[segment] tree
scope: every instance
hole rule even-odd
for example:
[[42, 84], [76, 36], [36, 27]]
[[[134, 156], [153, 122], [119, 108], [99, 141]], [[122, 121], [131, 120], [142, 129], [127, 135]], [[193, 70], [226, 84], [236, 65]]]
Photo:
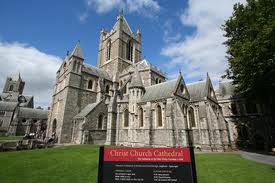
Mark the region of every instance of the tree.
[[[275, 116], [275, 58], [275, 0], [248, 0], [245, 4], [238, 3], [234, 5], [233, 14], [225, 23], [222, 28], [225, 32], [227, 51], [227, 56], [229, 64], [229, 68], [226, 72], [225, 77], [232, 79], [234, 83], [237, 87], [237, 91], [247, 97], [255, 99], [263, 103], [270, 108], [274, 122]], [[270, 133], [265, 135], [265, 141], [270, 142], [272, 137]], [[263, 129], [268, 129], [269, 132], [270, 130], [267, 125], [271, 125], [267, 122], [263, 122]], [[262, 133], [267, 133], [266, 131]]]

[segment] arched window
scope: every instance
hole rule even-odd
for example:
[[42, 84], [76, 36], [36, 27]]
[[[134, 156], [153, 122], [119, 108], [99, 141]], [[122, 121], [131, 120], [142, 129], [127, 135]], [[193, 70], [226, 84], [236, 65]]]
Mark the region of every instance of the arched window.
[[144, 121], [143, 116], [144, 116], [143, 113], [143, 109], [141, 108], [139, 108], [139, 126], [142, 127], [144, 126], [144, 122], [143, 119]]
[[103, 116], [101, 113], [98, 118], [98, 129], [102, 129], [103, 125]]
[[10, 84], [9, 91], [13, 91], [13, 85], [11, 85]]
[[57, 122], [55, 118], [52, 125], [52, 133], [56, 133]]
[[66, 61], [63, 66], [64, 69], [66, 69]]
[[110, 60], [111, 54], [111, 40], [109, 40], [107, 44], [107, 55], [106, 59], [107, 61]]
[[88, 89], [92, 89], [93, 87], [93, 82], [94, 81], [90, 80], [88, 82]]
[[127, 59], [131, 61], [133, 61], [133, 45], [132, 41], [128, 41], [127, 46]]
[[127, 108], [124, 112], [124, 116], [123, 114], [124, 118], [124, 127], [128, 127], [129, 125], [129, 112]]
[[195, 119], [194, 110], [191, 106], [188, 112], [189, 118], [189, 123], [191, 127], [196, 127]]
[[106, 86], [105, 90], [107, 95], [109, 92], [109, 85], [106, 85]]
[[3, 122], [2, 118], [1, 120], [0, 118], [0, 128], [2, 126]]
[[158, 105], [156, 109], [156, 117], [157, 127], [161, 127], [163, 125], [162, 122], [162, 111], [161, 106]]
[[156, 84], [158, 84], [158, 78], [156, 78]]

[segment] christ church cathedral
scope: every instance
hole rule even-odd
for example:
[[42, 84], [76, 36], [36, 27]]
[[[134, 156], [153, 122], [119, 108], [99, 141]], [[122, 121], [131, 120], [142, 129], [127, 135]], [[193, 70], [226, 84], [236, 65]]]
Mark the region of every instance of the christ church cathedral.
[[47, 137], [55, 137], [58, 143], [93, 144], [127, 146], [149, 146], [164, 147], [193, 146], [201, 150], [210, 151], [224, 151], [234, 146], [234, 126], [224, 117], [222, 108], [219, 104], [217, 92], [215, 92], [210, 78], [207, 73], [205, 80], [189, 84], [186, 84], [180, 72], [176, 80], [167, 80], [165, 73], [146, 60], [142, 60], [142, 35], [139, 29], [134, 33], [123, 15], [119, 15], [113, 27], [110, 31], [103, 29], [100, 33], [97, 67], [85, 63], [85, 59], [79, 41], [72, 52], [67, 54], [56, 74], [56, 81], [53, 92], [51, 108], [48, 118], [47, 127]]

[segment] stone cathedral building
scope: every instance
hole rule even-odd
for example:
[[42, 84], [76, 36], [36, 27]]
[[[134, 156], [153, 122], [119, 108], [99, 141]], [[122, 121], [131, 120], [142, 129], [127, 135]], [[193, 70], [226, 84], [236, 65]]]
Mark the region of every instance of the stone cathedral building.
[[190, 84], [186, 84], [180, 72], [177, 79], [167, 81], [165, 73], [145, 60], [141, 60], [141, 54], [142, 36], [140, 31], [133, 32], [127, 22], [124, 16], [119, 15], [115, 24], [110, 31], [102, 30], [100, 36], [97, 66], [86, 65], [79, 41], [72, 52], [66, 56], [56, 75], [56, 82], [53, 94], [51, 108], [48, 118], [47, 136], [50, 137], [54, 135], [59, 143], [74, 143], [79, 144], [86, 143], [112, 145], [135, 146], [187, 146], [191, 143], [196, 147], [203, 150], [222, 151], [231, 147], [231, 142], [229, 125], [224, 118], [209, 76], [207, 74], [205, 80]]
[[35, 133], [38, 138], [45, 136], [45, 132], [47, 127], [48, 111], [41, 108], [34, 108], [34, 96], [27, 96], [23, 94], [25, 83], [21, 77], [19, 73], [7, 78], [2, 93], [0, 93], [0, 132], [9, 135], [16, 135], [23, 136], [24, 134]]

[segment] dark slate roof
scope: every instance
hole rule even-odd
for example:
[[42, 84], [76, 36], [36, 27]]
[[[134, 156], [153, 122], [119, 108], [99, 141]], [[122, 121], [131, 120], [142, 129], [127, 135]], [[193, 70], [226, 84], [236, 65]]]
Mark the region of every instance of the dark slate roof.
[[176, 87], [177, 82], [177, 78], [176, 80], [173, 80], [169, 81], [154, 85], [146, 87], [145, 88], [145, 93], [141, 100], [141, 102], [143, 102], [155, 100], [160, 99], [170, 98], [174, 95], [173, 94]]
[[83, 118], [87, 116], [93, 109], [94, 111], [94, 108], [101, 102], [96, 103], [88, 104], [85, 108], [81, 110], [81, 112], [77, 114], [74, 118]]
[[234, 95], [234, 92], [235, 88], [233, 84], [233, 81], [223, 81], [225, 82], [220, 82], [219, 84], [219, 88], [218, 92], [220, 97], [230, 97]]
[[17, 106], [17, 102], [8, 102], [0, 101], [0, 111], [13, 111], [16, 107]]
[[83, 71], [85, 72], [99, 77], [102, 78], [112, 81], [112, 79], [107, 72], [101, 69], [94, 66], [88, 64], [84, 64]]
[[19, 117], [21, 118], [25, 118], [40, 119], [47, 119], [48, 117], [48, 112], [49, 112], [48, 110], [36, 109], [30, 108], [26, 108], [20, 107], [19, 112]]
[[198, 101], [205, 100], [205, 98], [207, 95], [206, 84], [207, 84], [205, 79], [204, 81], [194, 82], [196, 83], [191, 83], [186, 85], [189, 92], [191, 101]]

